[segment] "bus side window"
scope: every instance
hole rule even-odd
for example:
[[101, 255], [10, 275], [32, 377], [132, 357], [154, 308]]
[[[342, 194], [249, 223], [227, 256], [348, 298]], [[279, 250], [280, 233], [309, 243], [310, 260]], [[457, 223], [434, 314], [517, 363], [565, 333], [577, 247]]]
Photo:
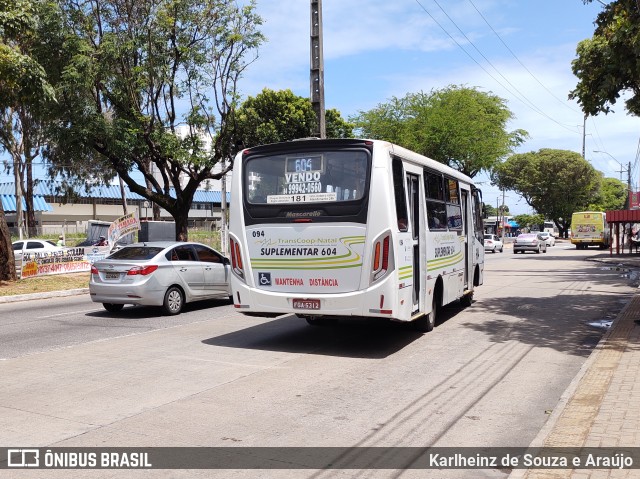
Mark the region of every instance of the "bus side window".
[[408, 231], [408, 219], [404, 175], [402, 161], [398, 158], [394, 157], [392, 161], [392, 167], [393, 181], [395, 205], [398, 229], [403, 232]]

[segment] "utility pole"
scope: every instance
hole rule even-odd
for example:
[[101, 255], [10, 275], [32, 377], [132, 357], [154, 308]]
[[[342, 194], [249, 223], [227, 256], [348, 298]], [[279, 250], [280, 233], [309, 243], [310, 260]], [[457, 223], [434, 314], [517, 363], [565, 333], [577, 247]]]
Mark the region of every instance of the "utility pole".
[[631, 209], [631, 196], [632, 192], [631, 187], [631, 162], [628, 162], [627, 174], [627, 185], [628, 183], [627, 195], [625, 201], [625, 209]]
[[504, 238], [506, 226], [504, 210], [505, 204], [505, 191], [503, 188], [502, 193], [502, 206], [501, 204], [502, 210], [502, 216], [503, 226], [501, 236], [501, 240], [504, 244]]
[[322, 0], [311, 0], [310, 5], [311, 12], [310, 19], [310, 62], [311, 66], [310, 73], [310, 96], [313, 109], [316, 114], [317, 122], [317, 130], [313, 135], [322, 138], [326, 138], [325, 108], [324, 93], [324, 72], [322, 22]]
[[587, 114], [584, 115], [583, 123], [583, 127], [582, 144], [582, 158], [585, 159], [585, 153], [586, 133], [586, 128]]

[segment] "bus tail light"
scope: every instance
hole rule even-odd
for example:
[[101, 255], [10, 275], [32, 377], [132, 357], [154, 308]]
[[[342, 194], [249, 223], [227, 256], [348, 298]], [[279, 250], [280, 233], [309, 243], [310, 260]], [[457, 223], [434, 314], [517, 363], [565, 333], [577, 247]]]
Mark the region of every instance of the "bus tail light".
[[372, 279], [375, 281], [386, 275], [389, 270], [390, 258], [390, 244], [391, 238], [389, 232], [375, 241], [372, 262]]
[[242, 257], [239, 243], [231, 237], [230, 241], [231, 259], [232, 269], [235, 274], [241, 278], [244, 278], [244, 273]]

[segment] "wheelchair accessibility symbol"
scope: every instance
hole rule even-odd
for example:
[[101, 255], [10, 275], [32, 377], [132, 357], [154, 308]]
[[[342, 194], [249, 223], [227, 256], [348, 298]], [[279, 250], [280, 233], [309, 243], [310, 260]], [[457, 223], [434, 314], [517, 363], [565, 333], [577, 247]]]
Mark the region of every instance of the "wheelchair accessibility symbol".
[[258, 272], [258, 279], [259, 285], [264, 286], [271, 286], [271, 274], [267, 272]]

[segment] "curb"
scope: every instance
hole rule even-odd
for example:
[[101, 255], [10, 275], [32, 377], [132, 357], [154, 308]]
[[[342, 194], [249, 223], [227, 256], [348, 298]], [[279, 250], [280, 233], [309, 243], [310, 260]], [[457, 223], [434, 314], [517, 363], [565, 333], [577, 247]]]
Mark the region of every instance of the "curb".
[[[567, 407], [570, 400], [576, 392], [581, 381], [585, 377], [587, 373], [598, 359], [598, 352], [604, 349], [610, 336], [611, 336], [624, 314], [631, 306], [636, 295], [634, 295], [618, 314], [610, 327], [605, 333], [571, 382], [562, 394], [551, 414], [537, 435], [527, 447], [534, 448], [542, 448], [561, 417]], [[509, 475], [507, 479], [521, 479], [525, 477], [529, 474], [530, 469], [514, 469]]]
[[47, 292], [25, 294], [9, 296], [0, 296], [0, 304], [40, 299], [46, 299], [56, 297], [61, 297], [79, 295], [89, 293], [89, 288], [78, 288], [80, 289], [63, 290]]

